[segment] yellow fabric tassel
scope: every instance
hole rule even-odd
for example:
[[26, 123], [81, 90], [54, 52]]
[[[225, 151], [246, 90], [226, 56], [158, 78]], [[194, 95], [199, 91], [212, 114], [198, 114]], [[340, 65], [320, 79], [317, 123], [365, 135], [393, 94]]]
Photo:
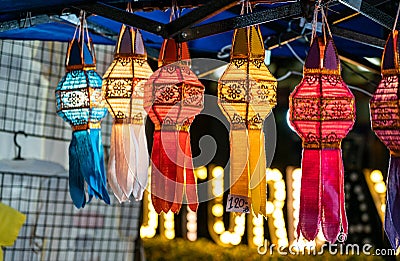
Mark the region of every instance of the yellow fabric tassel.
[[255, 215], [260, 214], [266, 216], [265, 210], [266, 206], [266, 180], [265, 176], [266, 170], [266, 160], [265, 156], [264, 135], [263, 131], [260, 129], [249, 129], [249, 137], [250, 151], [249, 160], [250, 182], [250, 188], [252, 203], [252, 208]]
[[236, 130], [231, 128], [230, 135], [231, 146], [230, 159], [230, 175], [231, 183], [230, 194], [242, 196], [247, 197], [249, 196], [248, 185], [249, 176], [248, 165], [248, 143], [247, 130], [245, 129]]

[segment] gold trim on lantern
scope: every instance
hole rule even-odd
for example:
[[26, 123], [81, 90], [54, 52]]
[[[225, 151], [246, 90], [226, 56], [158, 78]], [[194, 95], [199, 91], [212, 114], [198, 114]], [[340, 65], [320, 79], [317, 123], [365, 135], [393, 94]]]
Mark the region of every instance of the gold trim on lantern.
[[177, 128], [178, 131], [182, 131], [189, 132], [190, 126], [191, 125], [178, 125]]
[[303, 148], [308, 149], [328, 149], [330, 148], [335, 149], [339, 149], [341, 146], [341, 141], [329, 142], [315, 143], [311, 143], [304, 141], [303, 142]]
[[335, 75], [341, 75], [340, 70], [338, 69], [333, 70], [324, 68], [303, 68], [303, 74], [318, 74]]
[[89, 128], [92, 129], [101, 129], [101, 123], [99, 122], [94, 123], [90, 122], [89, 124]]
[[67, 72], [68, 71], [77, 70], [82, 70], [87, 71], [92, 70], [96, 70], [96, 66], [90, 65], [85, 65], [81, 64], [79, 65], [70, 65], [66, 67]]
[[394, 76], [392, 75], [398, 76], [400, 73], [400, 68], [396, 68], [392, 69], [382, 69], [381, 73], [383, 77], [384, 76]]
[[85, 130], [89, 129], [89, 124], [83, 124], [81, 125], [76, 125], [72, 126], [72, 130], [74, 131], [78, 131]]
[[390, 155], [393, 157], [400, 157], [400, 151], [390, 151]]

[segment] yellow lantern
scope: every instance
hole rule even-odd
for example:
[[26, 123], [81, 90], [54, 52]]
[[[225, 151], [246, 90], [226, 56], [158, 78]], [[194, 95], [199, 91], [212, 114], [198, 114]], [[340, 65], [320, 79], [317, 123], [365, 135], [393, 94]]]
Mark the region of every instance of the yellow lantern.
[[[264, 63], [265, 53], [262, 36], [258, 25], [235, 30], [231, 52], [230, 63], [218, 83], [218, 97], [219, 105], [225, 115], [230, 122], [230, 171], [231, 179], [230, 196], [228, 200], [227, 211], [240, 212], [250, 211], [251, 204], [254, 214], [266, 215], [265, 207], [266, 203], [266, 182], [265, 178], [266, 168], [265, 143], [263, 129], [263, 122], [276, 104], [276, 94], [277, 82]], [[233, 203], [238, 202], [243, 199], [246, 207], [238, 209]], [[235, 197], [239, 197], [238, 201]]]
[[103, 77], [103, 95], [108, 105], [109, 110], [114, 119], [114, 123], [112, 128], [110, 154], [108, 168], [108, 181], [115, 195], [120, 202], [127, 201], [132, 193], [135, 200], [141, 200], [144, 191], [147, 185], [148, 169], [148, 164], [149, 160], [145, 132], [145, 126], [146, 112], [143, 108], [144, 84], [153, 73], [147, 62], [147, 56], [140, 30], [122, 24], [115, 50], [114, 60]]

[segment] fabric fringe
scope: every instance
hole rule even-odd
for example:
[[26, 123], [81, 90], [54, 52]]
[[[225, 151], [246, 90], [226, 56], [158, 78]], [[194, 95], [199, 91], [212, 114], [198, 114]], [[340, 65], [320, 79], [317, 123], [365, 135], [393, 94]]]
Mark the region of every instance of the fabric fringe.
[[231, 128], [230, 135], [230, 144], [231, 142], [230, 150], [230, 186], [230, 194], [235, 195], [247, 197], [249, 196], [248, 182], [249, 178], [248, 163], [248, 147], [248, 137], [246, 129], [235, 130]]
[[304, 237], [304, 238], [310, 241], [314, 239], [317, 235], [321, 217], [321, 195], [322, 191], [321, 186], [321, 150], [317, 149], [307, 149], [303, 149], [302, 166], [302, 173], [301, 184], [300, 201], [299, 222], [297, 228], [297, 235], [300, 239], [300, 232]]
[[400, 245], [400, 182], [399, 178], [400, 172], [400, 157], [391, 156], [390, 161], [388, 174], [387, 181], [387, 191], [386, 206], [385, 217], [384, 228], [392, 247], [395, 249], [398, 249]]
[[324, 236], [329, 242], [334, 243], [339, 235], [341, 226], [341, 206], [345, 202], [341, 202], [340, 187], [341, 183], [341, 177], [340, 173], [343, 172], [343, 163], [340, 156], [341, 154], [341, 149], [323, 149], [321, 152], [322, 171], [321, 175], [322, 187], [322, 199], [321, 225]]
[[[138, 125], [134, 124], [130, 126], [130, 135], [135, 144], [135, 148], [136, 166], [132, 166], [132, 164], [128, 164], [131, 168], [134, 167], [135, 169], [134, 173], [136, 173], [134, 186], [133, 191], [133, 197], [137, 200], [142, 200], [144, 191], [147, 187], [148, 179], [149, 157], [147, 143], [145, 128], [145, 125]], [[134, 137], [132, 137], [133, 133]]]
[[78, 208], [84, 208], [86, 201], [84, 181], [86, 181], [89, 198], [89, 203], [93, 195], [109, 204], [110, 204], [110, 199], [105, 184], [105, 174], [102, 170], [102, 165], [103, 158], [99, 158], [104, 154], [101, 143], [101, 132], [91, 130], [91, 134], [87, 129], [82, 131], [77, 131], [73, 132], [72, 138], [69, 149], [69, 162], [70, 166], [69, 175], [69, 180], [70, 194], [74, 204]]
[[102, 141], [101, 129], [90, 129], [90, 136], [93, 150], [94, 154], [95, 172], [95, 176], [93, 177], [93, 181], [99, 189], [99, 192], [94, 188], [94, 195], [98, 198], [104, 200], [108, 204], [110, 204], [110, 198], [107, 189], [107, 185], [105, 168], [104, 163], [104, 150], [103, 146]]
[[262, 129], [248, 129], [249, 137], [249, 144], [250, 148], [249, 153], [249, 170], [251, 179], [250, 180], [250, 188], [252, 207], [254, 215], [260, 214], [266, 217], [266, 160], [264, 138], [264, 134]]

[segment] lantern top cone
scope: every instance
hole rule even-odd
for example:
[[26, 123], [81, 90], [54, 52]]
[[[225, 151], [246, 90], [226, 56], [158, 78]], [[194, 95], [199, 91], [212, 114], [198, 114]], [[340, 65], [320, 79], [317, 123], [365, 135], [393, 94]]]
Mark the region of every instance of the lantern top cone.
[[186, 61], [190, 60], [190, 55], [188, 46], [187, 42], [178, 43], [173, 39], [164, 39], [163, 43], [161, 47], [158, 63], [159, 68], [160, 67], [165, 66], [169, 64], [183, 61], [187, 60]]
[[399, 50], [398, 31], [396, 30], [391, 32], [386, 42], [385, 48], [382, 56], [381, 71], [382, 76], [393, 75], [399, 75], [400, 73], [399, 59], [400, 60], [399, 54]]
[[123, 24], [120, 31], [117, 43], [115, 47], [115, 58], [120, 57], [128, 57], [143, 58], [147, 58], [147, 55], [142, 36], [139, 30], [130, 26], [127, 26]]
[[235, 59], [250, 59], [248, 60], [260, 59], [264, 60], [265, 54], [264, 46], [259, 26], [251, 26], [243, 28], [237, 29], [234, 32], [234, 36], [232, 45], [231, 58], [230, 56], [231, 61]]
[[[85, 42], [85, 36], [83, 33], [78, 39], [74, 37], [70, 42], [68, 47], [66, 59], [66, 71], [68, 72], [74, 70], [96, 70], [96, 61], [93, 44], [91, 39], [88, 35]], [[82, 43], [83, 40], [83, 45]]]
[[341, 73], [340, 63], [338, 54], [332, 38], [328, 36], [325, 41], [323, 37], [315, 37], [311, 46], [304, 65], [303, 72], [305, 74], [317, 74], [315, 73], [323, 74], [340, 75]]

